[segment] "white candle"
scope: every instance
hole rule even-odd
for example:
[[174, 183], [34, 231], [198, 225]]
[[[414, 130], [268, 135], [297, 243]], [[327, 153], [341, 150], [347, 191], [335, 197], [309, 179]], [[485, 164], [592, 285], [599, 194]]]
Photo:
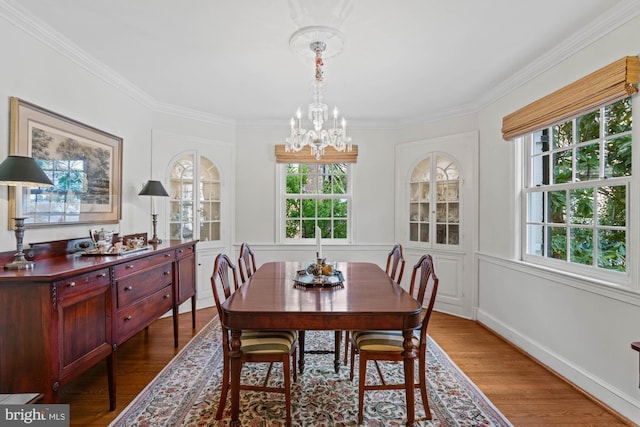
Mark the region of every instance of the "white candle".
[[15, 199], [15, 218], [21, 218], [22, 216], [22, 211], [23, 193], [21, 184], [14, 187]]
[[316, 251], [319, 258], [322, 258], [321, 238], [321, 230], [317, 225], [315, 229], [316, 239]]

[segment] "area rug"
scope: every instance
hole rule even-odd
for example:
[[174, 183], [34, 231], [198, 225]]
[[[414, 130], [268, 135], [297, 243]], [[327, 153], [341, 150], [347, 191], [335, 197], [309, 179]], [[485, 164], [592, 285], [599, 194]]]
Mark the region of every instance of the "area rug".
[[[135, 426], [166, 427], [183, 426], [197, 427], [212, 426], [228, 426], [230, 421], [230, 399], [228, 398], [223, 420], [215, 421], [221, 384], [222, 364], [221, 331], [217, 318], [203, 328], [134, 400], [119, 415], [110, 425], [114, 427]], [[416, 423], [421, 426], [510, 426], [512, 425], [429, 336], [427, 372], [429, 402], [432, 420], [426, 419], [419, 390], [415, 394]], [[306, 354], [305, 359], [305, 370], [292, 385], [292, 417], [294, 426], [357, 426], [357, 393], [358, 389], [357, 364], [353, 382], [349, 380], [349, 366], [343, 366], [337, 375], [333, 368], [333, 354]], [[404, 391], [366, 391], [364, 402], [364, 425], [369, 427], [404, 426], [406, 422], [405, 400]], [[240, 418], [242, 426], [283, 426], [285, 415], [284, 395], [241, 391]], [[307, 331], [306, 349], [326, 349], [333, 347], [334, 332]], [[268, 364], [248, 364], [243, 367], [242, 376], [243, 383], [262, 381], [268, 368]], [[386, 380], [390, 382], [403, 378], [402, 363], [381, 364]], [[282, 383], [281, 364], [274, 364], [269, 381], [276, 383]], [[377, 373], [374, 365], [367, 369], [368, 382], [377, 380]]]

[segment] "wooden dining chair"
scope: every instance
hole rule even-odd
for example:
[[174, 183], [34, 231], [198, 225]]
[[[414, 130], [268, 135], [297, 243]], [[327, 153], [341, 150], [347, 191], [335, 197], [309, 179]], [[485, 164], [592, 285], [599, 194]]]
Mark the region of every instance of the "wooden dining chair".
[[245, 283], [256, 271], [256, 263], [254, 253], [246, 242], [241, 244], [240, 251], [238, 261], [238, 271], [239, 269], [241, 283]]
[[[283, 393], [285, 397], [286, 413], [286, 425], [291, 426], [291, 369], [293, 365], [293, 380], [297, 382], [297, 372], [295, 368], [297, 344], [296, 331], [290, 330], [246, 330], [241, 333], [241, 363], [270, 363], [264, 382], [259, 385], [246, 385], [240, 384], [240, 390], [246, 390]], [[214, 297], [219, 319], [222, 319], [221, 305], [238, 287], [236, 268], [226, 254], [221, 253], [216, 257], [211, 282]], [[222, 334], [223, 356], [223, 370], [222, 387], [216, 420], [220, 420], [223, 414], [229, 387], [231, 371], [229, 354], [230, 350], [230, 330], [220, 322]], [[273, 362], [283, 362], [283, 387], [277, 387], [268, 385]]]
[[[363, 422], [363, 403], [365, 391], [374, 390], [404, 389], [405, 385], [396, 383], [390, 384], [386, 383], [378, 363], [380, 361], [403, 361], [404, 341], [402, 331], [353, 331], [351, 335], [351, 358], [350, 379], [353, 380], [355, 355], [357, 352], [360, 358], [359, 365], [358, 424]], [[438, 285], [438, 279], [435, 273], [431, 255], [423, 255], [413, 268], [410, 287], [410, 294], [423, 306], [422, 313], [422, 319], [420, 327], [414, 331], [413, 346], [418, 355], [419, 365], [418, 375], [420, 381], [414, 386], [420, 389], [423, 405], [427, 419], [431, 419], [427, 393], [426, 370], [427, 326], [435, 301]], [[368, 360], [373, 360], [380, 378], [380, 384], [366, 384], [366, 372]]]
[[[402, 244], [396, 244], [389, 253], [387, 259], [385, 270], [386, 274], [399, 286], [402, 279], [405, 266], [405, 260], [403, 256], [402, 248]], [[346, 367], [348, 359], [350, 339], [350, 335], [349, 331], [345, 331], [344, 352], [344, 358], [343, 362]]]
[[389, 276], [395, 282], [400, 286], [405, 266], [405, 260], [403, 256], [402, 248], [402, 244], [396, 244], [388, 255], [387, 260], [385, 271]]

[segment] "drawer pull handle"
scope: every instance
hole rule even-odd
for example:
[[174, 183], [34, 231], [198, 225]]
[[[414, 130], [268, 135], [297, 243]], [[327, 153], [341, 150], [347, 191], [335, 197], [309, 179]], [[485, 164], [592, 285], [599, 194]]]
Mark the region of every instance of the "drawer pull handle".
[[131, 264], [129, 265], [128, 266], [127, 264], [126, 269], [133, 269], [134, 266]]
[[126, 291], [130, 291], [132, 290], [132, 286], [127, 286], [123, 289]]
[[181, 248], [180, 250], [177, 251], [180, 253], [180, 254], [184, 252]]
[[75, 282], [71, 282], [67, 284], [67, 287], [71, 287], [72, 288], [76, 286], [76, 282], [74, 281]]
[[123, 320], [128, 321], [132, 320], [132, 316], [130, 315], [129, 315]]
[[106, 277], [106, 273], [102, 273], [96, 276], [99, 278]]
[[164, 299], [169, 299], [171, 295], [170, 294], [166, 294], [165, 296], [164, 294]]
[[171, 257], [171, 254], [165, 254], [164, 256], [168, 258]]
[[164, 274], [166, 276], [170, 274], [170, 272], [169, 271], [165, 271]]

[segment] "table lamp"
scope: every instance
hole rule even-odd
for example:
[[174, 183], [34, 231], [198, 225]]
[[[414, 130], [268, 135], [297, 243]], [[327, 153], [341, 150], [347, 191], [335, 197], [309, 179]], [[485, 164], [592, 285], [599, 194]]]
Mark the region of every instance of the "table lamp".
[[139, 193], [139, 195], [152, 196], [152, 214], [153, 236], [149, 241], [149, 243], [156, 244], [162, 243], [162, 240], [158, 238], [156, 233], [157, 221], [157, 217], [155, 200], [155, 196], [169, 197], [169, 195], [166, 191], [161, 182], [156, 180], [149, 180], [142, 189]]
[[12, 262], [4, 266], [4, 269], [13, 270], [29, 269], [34, 267], [35, 263], [32, 261], [26, 260], [23, 252], [24, 222], [26, 218], [22, 216], [22, 186], [33, 187], [51, 187], [53, 184], [46, 174], [41, 169], [33, 158], [29, 157], [10, 155], [0, 164], [0, 184], [16, 187], [15, 192], [15, 233], [17, 245], [17, 251]]

